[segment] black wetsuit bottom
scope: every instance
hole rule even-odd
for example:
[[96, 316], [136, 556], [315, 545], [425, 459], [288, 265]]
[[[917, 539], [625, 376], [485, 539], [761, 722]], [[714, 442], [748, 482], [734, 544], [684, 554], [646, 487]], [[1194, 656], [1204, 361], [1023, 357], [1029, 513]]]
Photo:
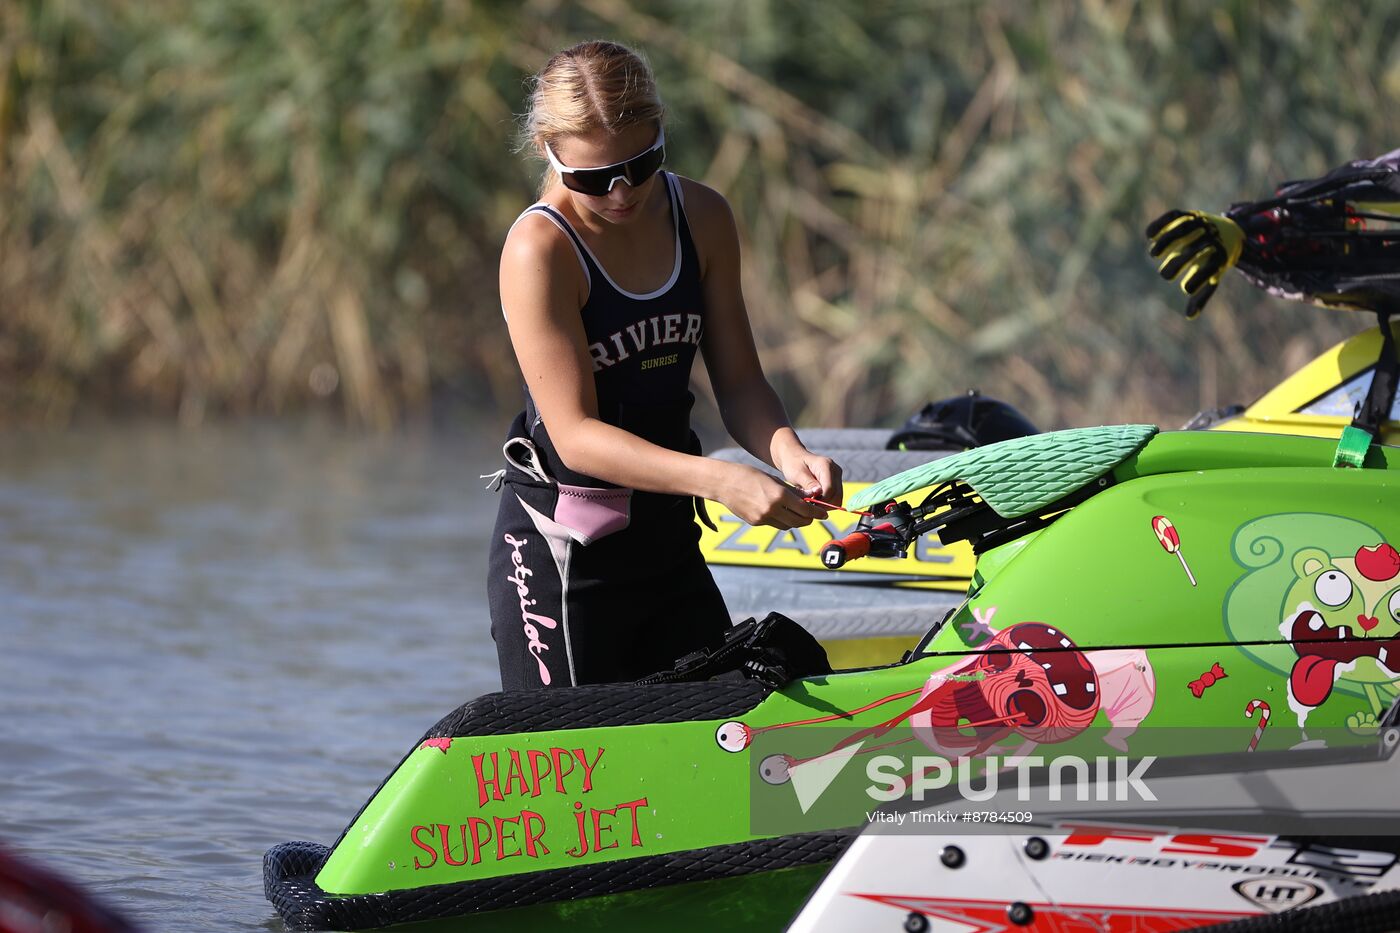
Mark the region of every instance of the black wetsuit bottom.
[[560, 495], [557, 485], [537, 482], [512, 469], [500, 492], [501, 498], [488, 561], [488, 588], [493, 636], [498, 652], [503, 690], [511, 690], [631, 681], [671, 666], [680, 656], [717, 645], [731, 624], [723, 599], [700, 553], [692, 501], [686, 497], [631, 492], [628, 526], [583, 542], [567, 527], [553, 520]]

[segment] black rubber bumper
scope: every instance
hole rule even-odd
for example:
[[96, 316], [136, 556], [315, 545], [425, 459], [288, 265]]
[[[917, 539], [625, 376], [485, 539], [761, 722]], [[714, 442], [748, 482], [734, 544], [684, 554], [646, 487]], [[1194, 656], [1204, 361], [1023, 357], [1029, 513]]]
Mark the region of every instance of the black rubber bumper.
[[267, 851], [263, 862], [265, 894], [290, 930], [364, 930], [404, 923], [462, 916], [477, 912], [521, 907], [555, 900], [597, 896], [675, 884], [704, 881], [827, 862], [836, 858], [854, 836], [854, 831], [802, 834], [597, 864], [364, 895], [332, 895], [321, 890], [313, 880], [331, 851], [326, 846], [308, 842], [286, 842]]

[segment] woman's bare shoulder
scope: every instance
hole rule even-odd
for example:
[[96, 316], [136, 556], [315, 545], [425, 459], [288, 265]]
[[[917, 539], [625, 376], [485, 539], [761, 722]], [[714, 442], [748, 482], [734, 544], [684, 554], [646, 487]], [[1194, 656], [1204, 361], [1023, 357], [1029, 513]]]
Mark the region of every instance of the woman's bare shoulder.
[[723, 194], [704, 183], [677, 175], [684, 201], [684, 209], [703, 267], [709, 257], [731, 255], [737, 248], [737, 229], [732, 209]]
[[545, 213], [531, 210], [522, 214], [508, 232], [502, 251], [503, 264], [508, 257], [515, 260], [538, 260], [559, 254], [568, 255], [572, 253], [572, 248], [564, 231]]
[[523, 215], [510, 230], [503, 245], [500, 262], [500, 284], [504, 301], [517, 294], [578, 294], [581, 301], [586, 299], [588, 283], [576, 249], [565, 232], [545, 214], [534, 210]]
[[733, 214], [727, 199], [719, 191], [699, 181], [678, 175], [676, 177], [681, 187], [686, 215], [692, 226], [733, 225]]

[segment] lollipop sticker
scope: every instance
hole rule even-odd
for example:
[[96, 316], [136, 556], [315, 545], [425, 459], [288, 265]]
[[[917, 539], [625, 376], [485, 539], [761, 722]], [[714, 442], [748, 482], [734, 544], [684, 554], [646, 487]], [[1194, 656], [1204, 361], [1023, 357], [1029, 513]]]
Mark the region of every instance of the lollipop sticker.
[[1152, 519], [1152, 528], [1163, 548], [1168, 552], [1177, 556], [1192, 586], [1197, 586], [1197, 582], [1181, 551], [1180, 537], [1173, 523], [1164, 516], [1159, 515]]

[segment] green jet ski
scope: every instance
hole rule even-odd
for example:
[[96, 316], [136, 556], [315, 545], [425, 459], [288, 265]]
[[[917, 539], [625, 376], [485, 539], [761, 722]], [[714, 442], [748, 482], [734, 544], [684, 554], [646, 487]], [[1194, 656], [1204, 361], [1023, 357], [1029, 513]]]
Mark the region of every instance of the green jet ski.
[[691, 658], [646, 683], [488, 694], [458, 708], [428, 729], [330, 847], [301, 841], [277, 846], [264, 856], [265, 892], [290, 929], [359, 929], [470, 915], [473, 929], [565, 922], [616, 928], [774, 926], [786, 919], [880, 801], [920, 784], [922, 765], [876, 774], [867, 764], [897, 748], [939, 758], [961, 775], [984, 768], [986, 755], [1060, 754], [1128, 763], [1193, 755], [1374, 744], [1380, 718], [1400, 693], [1400, 451], [1368, 440], [1394, 401], [1396, 359], [1385, 300], [1376, 300], [1385, 339], [1355, 427], [1367, 440], [1202, 431], [1162, 432], [1149, 424], [1087, 428], [1016, 438], [938, 459], [866, 487], [848, 505], [863, 512], [854, 530], [820, 548], [820, 564], [834, 569], [866, 556], [902, 555], [928, 534], [970, 547], [978, 562], [962, 602], [949, 612], [930, 611], [924, 635], [898, 664], [823, 673], [812, 657], [764, 642], [755, 633], [790, 630], [772, 618], [743, 627], [722, 658]]
[[[1324, 439], [1207, 432], [1159, 433], [1151, 426], [1122, 426], [1051, 433], [968, 451], [870, 488], [866, 502], [885, 519], [827, 548], [827, 560], [849, 559], [863, 533], [877, 554], [936, 526], [944, 539], [970, 540], [980, 560], [967, 600], [945, 620], [934, 620], [922, 642], [902, 664], [793, 680], [779, 690], [755, 680], [613, 686], [492, 694], [467, 703], [427, 731], [331, 848], [295, 842], [272, 849], [265, 860], [267, 894], [293, 929], [354, 929], [796, 867], [833, 860], [870, 805], [863, 769], [847, 768], [822, 785], [831, 764], [904, 738], [950, 758], [974, 758], [1003, 743], [1041, 748], [1090, 738], [1096, 754], [1173, 755], [1187, 751], [1163, 740], [1179, 732], [1142, 726], [1233, 726], [1241, 748], [1255, 729], [1241, 711], [1255, 699], [1273, 707], [1265, 744], [1284, 748], [1310, 740], [1310, 733], [1370, 735], [1400, 684], [1400, 476], [1400, 449], [1372, 447], [1363, 470], [1333, 468], [1334, 442]], [[914, 506], [896, 497], [933, 483], [938, 491]]]

